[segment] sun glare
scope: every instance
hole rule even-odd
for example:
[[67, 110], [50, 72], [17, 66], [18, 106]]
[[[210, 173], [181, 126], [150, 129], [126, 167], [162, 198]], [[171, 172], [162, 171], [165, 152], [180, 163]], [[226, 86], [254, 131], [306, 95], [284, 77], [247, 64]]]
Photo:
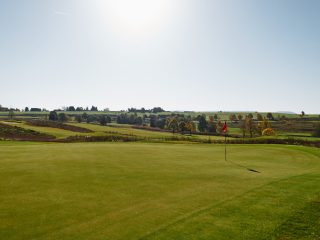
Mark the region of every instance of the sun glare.
[[170, 0], [110, 0], [106, 1], [101, 1], [99, 8], [104, 8], [99, 10], [103, 11], [104, 18], [108, 25], [113, 29], [117, 31], [128, 33], [137, 33], [155, 31], [167, 24], [170, 13], [172, 9], [172, 3], [170, 3]]

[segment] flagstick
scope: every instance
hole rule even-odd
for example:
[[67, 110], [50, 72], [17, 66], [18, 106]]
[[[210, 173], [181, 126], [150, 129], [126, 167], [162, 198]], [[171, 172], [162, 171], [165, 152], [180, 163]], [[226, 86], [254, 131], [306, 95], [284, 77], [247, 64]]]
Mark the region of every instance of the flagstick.
[[225, 134], [225, 161], [227, 161], [227, 155], [226, 142], [226, 132]]

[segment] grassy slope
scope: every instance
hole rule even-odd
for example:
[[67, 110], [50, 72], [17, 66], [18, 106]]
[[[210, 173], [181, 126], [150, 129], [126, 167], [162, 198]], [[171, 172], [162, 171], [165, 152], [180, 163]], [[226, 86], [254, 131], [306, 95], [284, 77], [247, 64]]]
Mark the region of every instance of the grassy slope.
[[[224, 162], [222, 146], [153, 144], [135, 143], [99, 143], [59, 144], [0, 142], [0, 239], [164, 239], [287, 239], [281, 236], [295, 236], [296, 232], [286, 225], [288, 219], [301, 219], [298, 210], [310, 207], [310, 203], [319, 197], [320, 167], [320, 156], [319, 149], [301, 147], [264, 145], [248, 146], [229, 146], [229, 160], [259, 170], [260, 174], [250, 172], [229, 162]], [[307, 224], [311, 230], [317, 219]]]
[[[94, 124], [80, 123], [67, 123], [71, 125], [72, 125], [86, 128], [96, 132], [97, 133], [108, 133], [123, 134], [132, 135], [140, 137], [144, 137], [153, 139], [157, 139], [170, 138], [174, 136], [178, 137], [186, 137], [203, 139], [207, 140], [209, 136], [195, 135], [190, 136], [188, 135], [184, 135], [177, 133], [174, 134], [174, 135], [170, 132], [150, 131], [149, 130], [135, 129], [133, 128], [129, 125], [113, 124], [112, 126], [103, 126]], [[218, 139], [222, 140], [225, 138], [221, 136], [211, 136], [211, 139]]]
[[[68, 122], [67, 124], [85, 128], [95, 131], [92, 133], [82, 133], [65, 130], [63, 129], [47, 127], [31, 126], [23, 122], [16, 122], [0, 121], [7, 124], [14, 125], [24, 128], [29, 129], [54, 136], [59, 139], [65, 138], [76, 135], [81, 136], [92, 136], [115, 135], [125, 135], [134, 136], [142, 138], [146, 138], [146, 140], [151, 140], [162, 141], [166, 139], [174, 137], [178, 137], [189, 138], [190, 140], [195, 139], [208, 140], [209, 136], [201, 135], [191, 135], [193, 136], [178, 134], [180, 133], [173, 134], [169, 132], [152, 131], [148, 130], [136, 129], [133, 128], [129, 125], [113, 124], [108, 126], [103, 126], [95, 124], [80, 123]], [[319, 141], [319, 138], [311, 137], [310, 134], [302, 133], [298, 133], [278, 132], [276, 136], [268, 137], [257, 137], [260, 138], [267, 138], [274, 139], [272, 138], [286, 139], [289, 137], [310, 141]], [[237, 128], [229, 128], [229, 134], [239, 134], [241, 137], [241, 130]], [[210, 136], [210, 139], [213, 140], [224, 140], [224, 136]], [[235, 139], [231, 137], [227, 139]], [[242, 139], [238, 139], [236, 140], [242, 141]]]

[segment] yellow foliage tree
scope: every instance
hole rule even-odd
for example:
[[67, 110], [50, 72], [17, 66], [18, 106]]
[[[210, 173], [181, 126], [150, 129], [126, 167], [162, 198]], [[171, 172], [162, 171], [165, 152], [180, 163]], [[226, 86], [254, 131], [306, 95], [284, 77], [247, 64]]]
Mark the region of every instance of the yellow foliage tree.
[[263, 130], [262, 133], [263, 136], [274, 136], [275, 135], [275, 131], [271, 128], [267, 128]]

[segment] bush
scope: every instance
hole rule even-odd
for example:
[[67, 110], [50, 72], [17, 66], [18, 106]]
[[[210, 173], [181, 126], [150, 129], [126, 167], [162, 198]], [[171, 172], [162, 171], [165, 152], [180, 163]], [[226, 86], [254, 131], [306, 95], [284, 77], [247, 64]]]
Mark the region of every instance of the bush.
[[320, 123], [318, 123], [315, 127], [315, 128], [313, 132], [312, 136], [316, 137], [320, 137]]
[[274, 130], [271, 128], [267, 128], [263, 130], [262, 133], [263, 136], [274, 136], [275, 134]]

